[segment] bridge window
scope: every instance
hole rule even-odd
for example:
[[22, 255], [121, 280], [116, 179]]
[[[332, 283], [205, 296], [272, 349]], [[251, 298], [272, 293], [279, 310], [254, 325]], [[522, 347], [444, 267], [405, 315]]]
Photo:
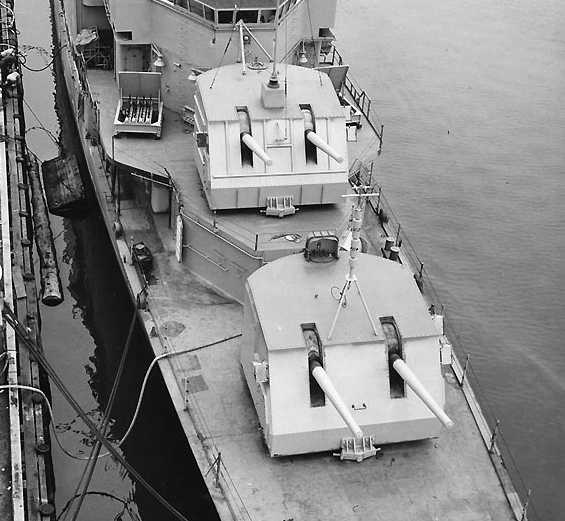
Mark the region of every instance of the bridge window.
[[[216, 9], [207, 5], [214, 3], [210, 1], [206, 3], [200, 0], [164, 0], [214, 24], [229, 25], [240, 20], [249, 24], [274, 24], [276, 16], [276, 10], [271, 7], [267, 8], [262, 8], [256, 5], [254, 9]], [[301, 3], [302, 0], [284, 0], [279, 7], [279, 21], [285, 17], [297, 4]]]
[[218, 23], [221, 24], [231, 24], [233, 23], [233, 19], [234, 11], [232, 10], [219, 10], [218, 12], [217, 10], [218, 19]]
[[215, 10], [207, 6], [204, 6], [204, 16], [206, 20], [213, 22], [215, 21]]
[[258, 21], [258, 15], [259, 11], [257, 10], [240, 10], [236, 12], [236, 21], [243, 20], [244, 23], [257, 23]]
[[189, 0], [189, 4], [190, 12], [197, 15], [201, 17], [204, 17], [204, 5], [199, 2], [195, 0]]
[[261, 11], [260, 9], [259, 23], [274, 23], [276, 11], [275, 9], [262, 9]]

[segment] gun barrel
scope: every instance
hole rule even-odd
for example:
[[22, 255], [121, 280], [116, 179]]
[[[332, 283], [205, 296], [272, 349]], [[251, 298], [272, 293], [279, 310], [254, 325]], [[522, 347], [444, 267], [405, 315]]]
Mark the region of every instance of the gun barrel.
[[363, 439], [363, 431], [354, 419], [334, 386], [326, 372], [318, 361], [310, 361], [310, 370], [312, 375], [342, 418], [356, 439]]
[[305, 135], [308, 140], [315, 146], [323, 151], [339, 163], [343, 163], [345, 158], [341, 155], [327, 143], [323, 140], [312, 130], [306, 130]]
[[242, 142], [268, 166], [272, 165], [273, 161], [270, 157], [255, 140], [248, 132], [242, 132], [241, 137]]
[[433, 398], [406, 363], [397, 355], [393, 355], [391, 358], [393, 367], [406, 383], [418, 396], [445, 427], [450, 428], [455, 424], [453, 422]]

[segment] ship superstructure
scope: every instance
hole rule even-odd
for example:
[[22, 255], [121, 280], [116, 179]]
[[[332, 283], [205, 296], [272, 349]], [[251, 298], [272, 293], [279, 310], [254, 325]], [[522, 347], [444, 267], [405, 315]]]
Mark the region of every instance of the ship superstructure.
[[[372, 185], [352, 186], [349, 179], [356, 152], [374, 138], [373, 133], [355, 142], [358, 126], [372, 127], [361, 115], [360, 100], [344, 94], [347, 65], [322, 63], [332, 44], [335, 3], [319, 0], [241, 1], [236, 8], [224, 1], [110, 0], [79, 3], [55, 0], [60, 43], [94, 35], [99, 46], [89, 43], [62, 53], [67, 85], [95, 189], [122, 271], [137, 302], [170, 397], [221, 519], [299, 520], [418, 519], [512, 519], [512, 514], [466, 404], [451, 372], [451, 350], [441, 328], [441, 318], [423, 297], [421, 285], [402, 253], [400, 241], [389, 235], [382, 219], [364, 210], [364, 200], [378, 196]], [[131, 121], [154, 106], [153, 98], [164, 104], [161, 132], [135, 133], [120, 125], [120, 107]], [[152, 264], [136, 263], [136, 250], [153, 252]], [[276, 30], [285, 35], [286, 43], [270, 50]], [[442, 423], [450, 427], [453, 418], [455, 428], [443, 436]]]
[[76, 13], [77, 26], [72, 32], [96, 32], [99, 38], [84, 48], [86, 60], [98, 67], [111, 67], [118, 71], [160, 72], [162, 76], [163, 100], [167, 107], [182, 113], [187, 104], [191, 107], [194, 86], [188, 78], [221, 64], [234, 63], [242, 55], [238, 46], [240, 35], [237, 24], [243, 24], [252, 31], [252, 38], [247, 30], [241, 37], [247, 62], [260, 61], [269, 63], [268, 55], [272, 53], [275, 28], [285, 36], [278, 48], [277, 59], [296, 62], [301, 58], [311, 66], [318, 66], [322, 54], [329, 51], [334, 37], [331, 28], [335, 24], [336, 0], [241, 0], [237, 2], [221, 0], [85, 0], [74, 6], [72, 1], [65, 5], [70, 14]]

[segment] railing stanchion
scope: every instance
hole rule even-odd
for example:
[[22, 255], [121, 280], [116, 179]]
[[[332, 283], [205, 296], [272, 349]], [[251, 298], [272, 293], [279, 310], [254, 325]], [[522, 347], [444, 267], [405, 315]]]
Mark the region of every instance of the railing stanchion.
[[528, 489], [527, 497], [525, 502], [523, 506], [522, 514], [521, 519], [520, 521], [526, 521], [527, 519], [527, 510], [529, 505], [531, 494], [531, 489]]
[[384, 125], [382, 124], [381, 123], [381, 128], [380, 135], [378, 135], [379, 139], [379, 145], [378, 154], [380, 154], [382, 150], [383, 134], [384, 129]]
[[496, 423], [491, 436], [491, 440], [489, 450], [492, 454], [494, 451], [495, 446], [496, 442], [496, 437], [497, 437], [500, 426], [500, 420], [496, 419]]
[[467, 354], [466, 360], [462, 375], [460, 385], [461, 388], [464, 384], [468, 368], [470, 357], [470, 356], [471, 355]]
[[216, 472], [215, 481], [216, 487], [219, 487], [220, 470], [221, 462], [221, 452], [218, 452], [217, 460], [216, 465]]
[[379, 187], [377, 199], [377, 203], [376, 212], [377, 216], [378, 216], [380, 209], [381, 195], [382, 189], [383, 188]]

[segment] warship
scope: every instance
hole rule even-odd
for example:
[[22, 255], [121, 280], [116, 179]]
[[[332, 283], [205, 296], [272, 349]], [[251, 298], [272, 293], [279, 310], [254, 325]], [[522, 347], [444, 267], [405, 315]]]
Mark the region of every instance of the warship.
[[65, 83], [94, 190], [122, 273], [144, 324], [155, 358], [149, 369], [158, 368], [220, 520], [302, 521], [325, 520], [505, 520], [525, 518], [525, 510], [501, 462], [495, 440], [444, 329], [441, 309], [428, 293], [421, 267], [413, 264], [387, 214], [372, 167], [361, 160], [369, 149], [375, 157], [382, 147], [383, 127], [374, 120], [370, 98], [351, 78], [349, 68], [337, 49], [335, 34], [336, 0], [143, 0], [52, 0], [55, 30]]

